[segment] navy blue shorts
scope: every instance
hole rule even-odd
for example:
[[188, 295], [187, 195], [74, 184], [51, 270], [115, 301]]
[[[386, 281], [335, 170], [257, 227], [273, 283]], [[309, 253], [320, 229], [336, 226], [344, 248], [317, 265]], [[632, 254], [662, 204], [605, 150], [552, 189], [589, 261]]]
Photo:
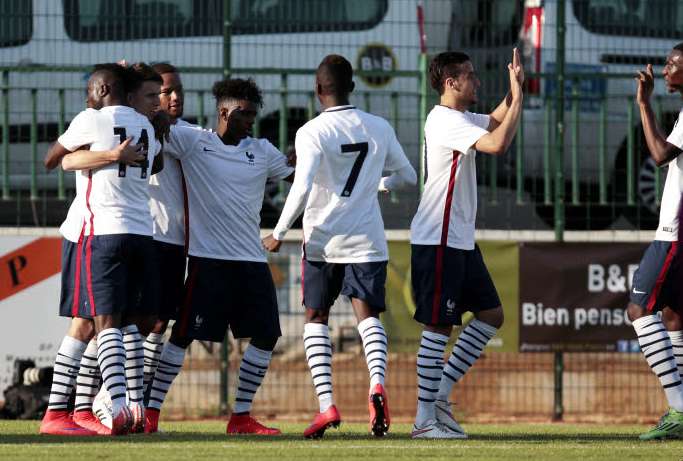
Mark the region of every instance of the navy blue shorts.
[[328, 310], [340, 294], [365, 301], [374, 312], [382, 312], [386, 310], [385, 299], [385, 286], [387, 271], [387, 261], [345, 264], [310, 261], [302, 259], [302, 275], [303, 305], [307, 308], [319, 310]]
[[62, 281], [60, 307], [60, 315], [68, 317], [92, 318], [96, 316], [123, 313], [147, 315], [157, 315], [158, 309], [159, 275], [152, 237], [132, 234], [110, 234], [85, 237], [78, 243], [62, 239]]
[[498, 294], [477, 245], [474, 250], [464, 250], [435, 245], [411, 245], [411, 276], [413, 292], [416, 308], [414, 319], [426, 325], [461, 325], [461, 314], [466, 311], [477, 312], [502, 306]]
[[237, 261], [215, 259], [190, 256], [188, 260], [188, 274], [185, 290], [185, 298], [173, 331], [183, 338], [222, 342], [229, 326], [235, 338], [276, 338], [281, 336], [277, 298], [271, 273], [267, 263], [263, 262]]
[[183, 302], [187, 259], [184, 246], [172, 244], [155, 240], [154, 243], [160, 275], [159, 312], [158, 317], [161, 320], [168, 320], [177, 319], [177, 314]]
[[632, 287], [630, 293], [630, 301], [653, 313], [665, 307], [680, 309], [683, 303], [681, 296], [681, 258], [678, 252], [678, 242], [658, 241], [653, 241], [647, 248], [633, 277]]

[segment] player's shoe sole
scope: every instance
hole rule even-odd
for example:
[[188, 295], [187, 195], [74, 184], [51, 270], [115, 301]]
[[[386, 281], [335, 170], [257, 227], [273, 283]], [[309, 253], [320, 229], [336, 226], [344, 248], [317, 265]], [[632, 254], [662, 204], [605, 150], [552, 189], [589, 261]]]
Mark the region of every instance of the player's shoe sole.
[[377, 437], [382, 437], [389, 431], [389, 422], [386, 416], [385, 407], [386, 409], [386, 401], [385, 396], [379, 393], [371, 394], [370, 402], [374, 410], [374, 417], [371, 422], [371, 432]]

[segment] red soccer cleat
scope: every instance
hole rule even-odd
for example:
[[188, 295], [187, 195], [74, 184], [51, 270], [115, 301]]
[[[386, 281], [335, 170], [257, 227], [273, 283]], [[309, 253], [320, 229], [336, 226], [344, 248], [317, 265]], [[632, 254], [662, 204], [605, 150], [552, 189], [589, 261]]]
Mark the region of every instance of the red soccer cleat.
[[330, 427], [338, 428], [341, 423], [341, 417], [335, 405], [333, 405], [323, 413], [316, 414], [313, 422], [304, 432], [304, 437], [309, 438], [321, 438], [324, 434], [326, 429]]
[[156, 409], [147, 407], [145, 411], [145, 418], [144, 433], [148, 434], [151, 433], [158, 433], [158, 423], [159, 419], [160, 411]]
[[130, 404], [129, 407], [131, 414], [132, 418], [130, 432], [133, 433], [145, 433], [145, 412], [144, 408], [142, 404]]
[[112, 435], [127, 435], [130, 431], [132, 424], [133, 420], [131, 412], [127, 405], [124, 405], [119, 411], [112, 419], [112, 427], [111, 431]]
[[97, 435], [97, 432], [84, 428], [76, 424], [70, 414], [65, 410], [47, 410], [47, 411], [40, 425], [40, 434], [71, 436], [92, 436]]
[[227, 434], [240, 434], [263, 435], [271, 436], [280, 435], [281, 433], [280, 429], [266, 427], [257, 421], [248, 414], [244, 414], [240, 415], [232, 414], [226, 429]]
[[369, 393], [370, 430], [376, 437], [382, 437], [388, 432], [390, 424], [390, 420], [388, 403], [384, 387], [380, 384], [376, 384]]
[[111, 435], [112, 433], [111, 429], [103, 425], [99, 420], [92, 412], [91, 410], [80, 410], [73, 413], [73, 421], [78, 425], [84, 428], [95, 432], [99, 435]]

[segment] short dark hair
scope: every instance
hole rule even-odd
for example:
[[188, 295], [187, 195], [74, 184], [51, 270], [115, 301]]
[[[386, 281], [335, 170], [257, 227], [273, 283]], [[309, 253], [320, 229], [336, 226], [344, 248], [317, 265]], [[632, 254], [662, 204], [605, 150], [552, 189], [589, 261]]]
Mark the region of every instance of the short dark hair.
[[214, 83], [212, 92], [216, 100], [216, 105], [219, 106], [223, 102], [227, 100], [244, 100], [252, 102], [259, 107], [263, 107], [263, 99], [261, 91], [254, 81], [250, 77], [249, 79], [233, 78], [229, 78]]
[[107, 81], [113, 94], [118, 97], [124, 97], [128, 91], [128, 87], [131, 83], [130, 79], [131, 77], [126, 68], [116, 63], [100, 63], [94, 65], [91, 77], [96, 75], [100, 76]]
[[465, 53], [456, 51], [451, 51], [438, 54], [432, 60], [429, 67], [429, 74], [431, 87], [441, 95], [444, 91], [444, 83], [447, 78], [457, 78], [461, 70], [461, 64], [470, 61], [470, 57]]
[[681, 42], [674, 46], [673, 49], [679, 51], [679, 52], [683, 52], [683, 42]]
[[132, 65], [127, 69], [131, 76], [130, 78], [131, 82], [127, 90], [130, 93], [138, 90], [144, 82], [149, 81], [156, 82], [162, 85], [163, 81], [160, 75], [150, 66], [142, 62], [139, 62]]
[[325, 57], [318, 66], [317, 73], [319, 83], [321, 83], [323, 92], [327, 94], [332, 94], [338, 96], [348, 95], [353, 89], [353, 70], [350, 62], [341, 55], [332, 54]]
[[160, 76], [161, 75], [168, 73], [178, 73], [178, 69], [176, 67], [169, 63], [165, 62], [161, 62], [155, 64], [151, 66], [153, 70], [157, 72]]

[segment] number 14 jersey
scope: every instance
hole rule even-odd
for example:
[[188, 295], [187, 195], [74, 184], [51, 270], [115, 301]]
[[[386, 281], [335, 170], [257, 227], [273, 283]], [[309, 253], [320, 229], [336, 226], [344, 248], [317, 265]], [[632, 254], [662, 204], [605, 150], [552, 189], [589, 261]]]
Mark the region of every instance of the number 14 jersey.
[[162, 148], [155, 137], [154, 130], [148, 119], [128, 106], [108, 106], [99, 110], [87, 109], [76, 116], [64, 134], [59, 137], [58, 142], [64, 147], [72, 152], [82, 147], [91, 151], [104, 151], [113, 149], [128, 137], [132, 137], [131, 145], [142, 144], [147, 147], [147, 157], [140, 166], [128, 166], [118, 163], [113, 163], [97, 169], [76, 171], [76, 196], [70, 208], [66, 219], [60, 228], [60, 232], [67, 239], [74, 242], [78, 241], [81, 235], [98, 235], [123, 234], [152, 235], [152, 220], [149, 207], [149, 179], [154, 158]]

